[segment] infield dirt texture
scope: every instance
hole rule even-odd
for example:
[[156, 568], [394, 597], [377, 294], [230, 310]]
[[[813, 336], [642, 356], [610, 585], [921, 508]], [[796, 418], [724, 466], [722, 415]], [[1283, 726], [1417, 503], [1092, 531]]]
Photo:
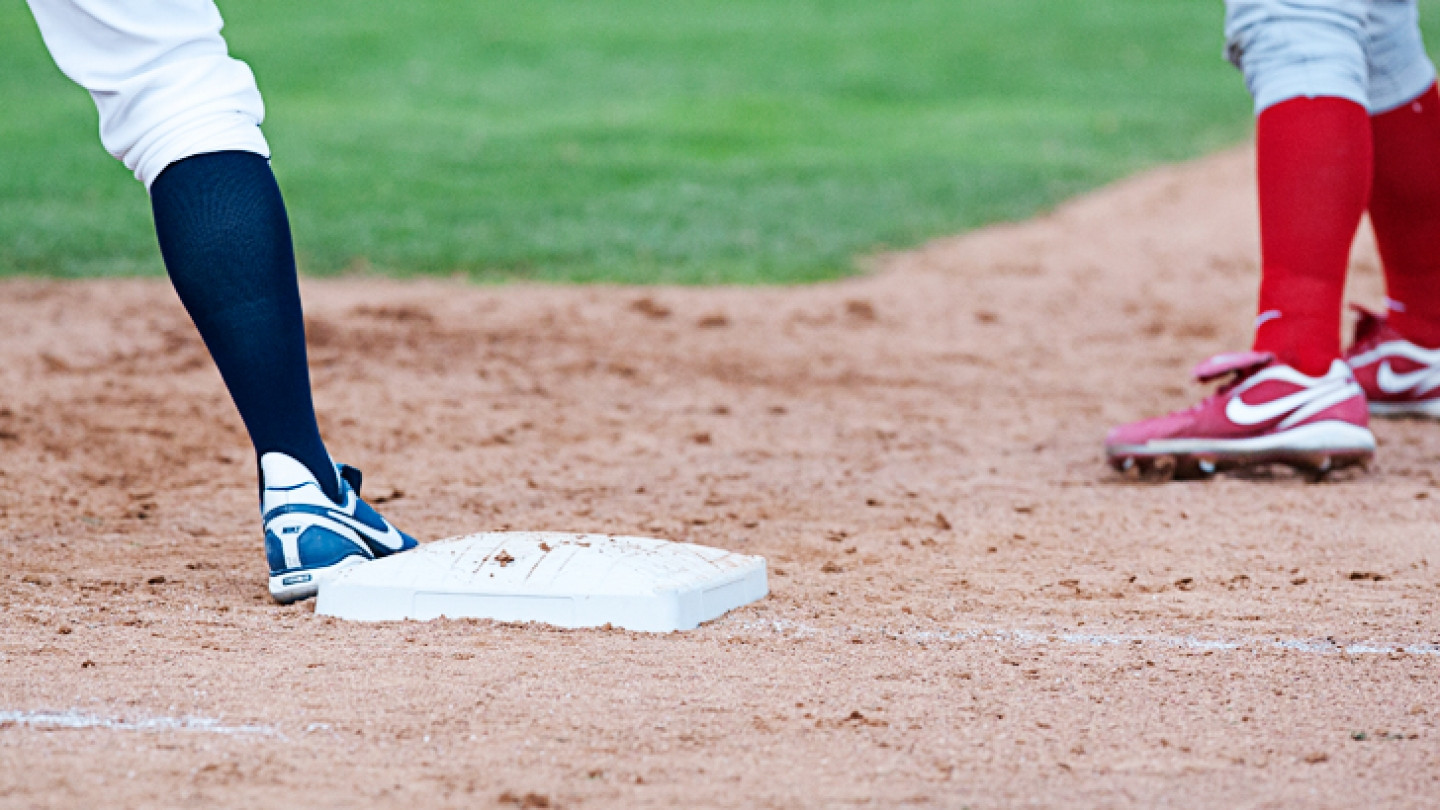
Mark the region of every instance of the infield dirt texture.
[[[398, 524], [427, 539], [501, 528], [625, 532], [698, 542], [768, 557], [773, 596], [693, 632], [664, 636], [444, 621], [362, 627], [315, 617], [311, 603], [276, 608], [266, 597], [249, 447], [217, 375], [163, 280], [0, 283], [0, 806], [811, 807], [1433, 807], [1440, 803], [1440, 531], [1440, 424], [1380, 422], [1378, 464], [1368, 473], [1317, 485], [1292, 477], [1159, 485], [1132, 484], [1104, 469], [1100, 442], [1108, 425], [1192, 402], [1183, 370], [1210, 353], [1245, 346], [1256, 281], [1251, 153], [1243, 149], [1120, 183], [1032, 223], [1000, 227], [877, 260], [873, 274], [829, 285], [780, 289], [477, 287], [459, 283], [335, 280], [305, 286], [322, 427], [338, 457], [365, 468], [368, 492]], [[1373, 250], [1361, 245], [1353, 292], [1371, 305], [1381, 300]]]

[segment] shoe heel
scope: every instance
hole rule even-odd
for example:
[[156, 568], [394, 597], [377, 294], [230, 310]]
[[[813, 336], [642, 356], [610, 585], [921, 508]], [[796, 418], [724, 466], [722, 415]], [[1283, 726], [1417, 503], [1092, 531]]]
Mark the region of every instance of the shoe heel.
[[275, 573], [269, 577], [269, 590], [273, 600], [280, 604], [289, 604], [316, 596], [321, 586], [328, 580], [346, 568], [368, 562], [368, 559], [357, 555], [348, 557], [332, 565], [326, 567]]

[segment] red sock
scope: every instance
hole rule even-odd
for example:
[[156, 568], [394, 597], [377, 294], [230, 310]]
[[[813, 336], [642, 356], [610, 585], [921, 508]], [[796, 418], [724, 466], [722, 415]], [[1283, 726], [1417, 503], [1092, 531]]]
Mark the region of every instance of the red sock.
[[1371, 118], [1375, 158], [1373, 190], [1370, 207], [1372, 223], [1383, 262], [1390, 305], [1390, 321], [1405, 338], [1428, 348], [1440, 347], [1440, 97], [1434, 84], [1411, 103]]
[[1363, 106], [1341, 98], [1295, 98], [1265, 109], [1257, 120], [1257, 148], [1262, 258], [1262, 278], [1254, 349], [1273, 353], [1282, 361], [1309, 375], [1322, 375], [1340, 355], [1340, 325], [1344, 283], [1351, 245], [1368, 200], [1371, 176], [1371, 133], [1369, 117]]

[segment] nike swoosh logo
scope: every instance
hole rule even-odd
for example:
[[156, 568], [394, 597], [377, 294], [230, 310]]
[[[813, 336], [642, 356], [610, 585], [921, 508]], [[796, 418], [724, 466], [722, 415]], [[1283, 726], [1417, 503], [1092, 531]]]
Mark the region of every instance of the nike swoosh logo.
[[404, 542], [402, 534], [385, 520], [385, 533], [377, 533], [376, 529], [343, 513], [335, 511], [330, 511], [325, 515], [350, 527], [363, 537], [391, 551], [399, 551], [403, 546]]
[[1252, 405], [1243, 401], [1238, 395], [1229, 400], [1224, 411], [1228, 419], [1238, 425], [1251, 426], [1260, 424], [1280, 417], [1297, 410], [1312, 401], [1335, 392], [1337, 385], [1329, 384], [1301, 390], [1294, 393], [1268, 402]]
[[1413, 372], [1403, 374], [1395, 372], [1387, 360], [1381, 364], [1377, 374], [1377, 386], [1387, 394], [1399, 394], [1422, 388], [1416, 393], [1425, 393], [1440, 385], [1440, 375], [1435, 368], [1423, 368]]

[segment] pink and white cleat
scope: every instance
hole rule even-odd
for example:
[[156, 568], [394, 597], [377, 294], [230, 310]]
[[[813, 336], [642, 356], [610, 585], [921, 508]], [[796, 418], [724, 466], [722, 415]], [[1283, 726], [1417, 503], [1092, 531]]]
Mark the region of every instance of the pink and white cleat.
[[1440, 349], [1425, 349], [1402, 337], [1387, 321], [1384, 316], [1355, 305], [1359, 318], [1356, 325], [1354, 342], [1345, 357], [1368, 400], [1370, 413], [1379, 416], [1424, 416], [1440, 418]]
[[1201, 383], [1231, 376], [1215, 394], [1186, 410], [1117, 427], [1110, 431], [1105, 442], [1108, 461], [1117, 470], [1183, 478], [1199, 477], [1230, 469], [1277, 462], [1318, 474], [1370, 460], [1376, 443], [1369, 429], [1365, 395], [1344, 361], [1336, 359], [1325, 376], [1311, 377], [1277, 361], [1271, 353], [1250, 352], [1221, 354], [1198, 365], [1192, 373]]

